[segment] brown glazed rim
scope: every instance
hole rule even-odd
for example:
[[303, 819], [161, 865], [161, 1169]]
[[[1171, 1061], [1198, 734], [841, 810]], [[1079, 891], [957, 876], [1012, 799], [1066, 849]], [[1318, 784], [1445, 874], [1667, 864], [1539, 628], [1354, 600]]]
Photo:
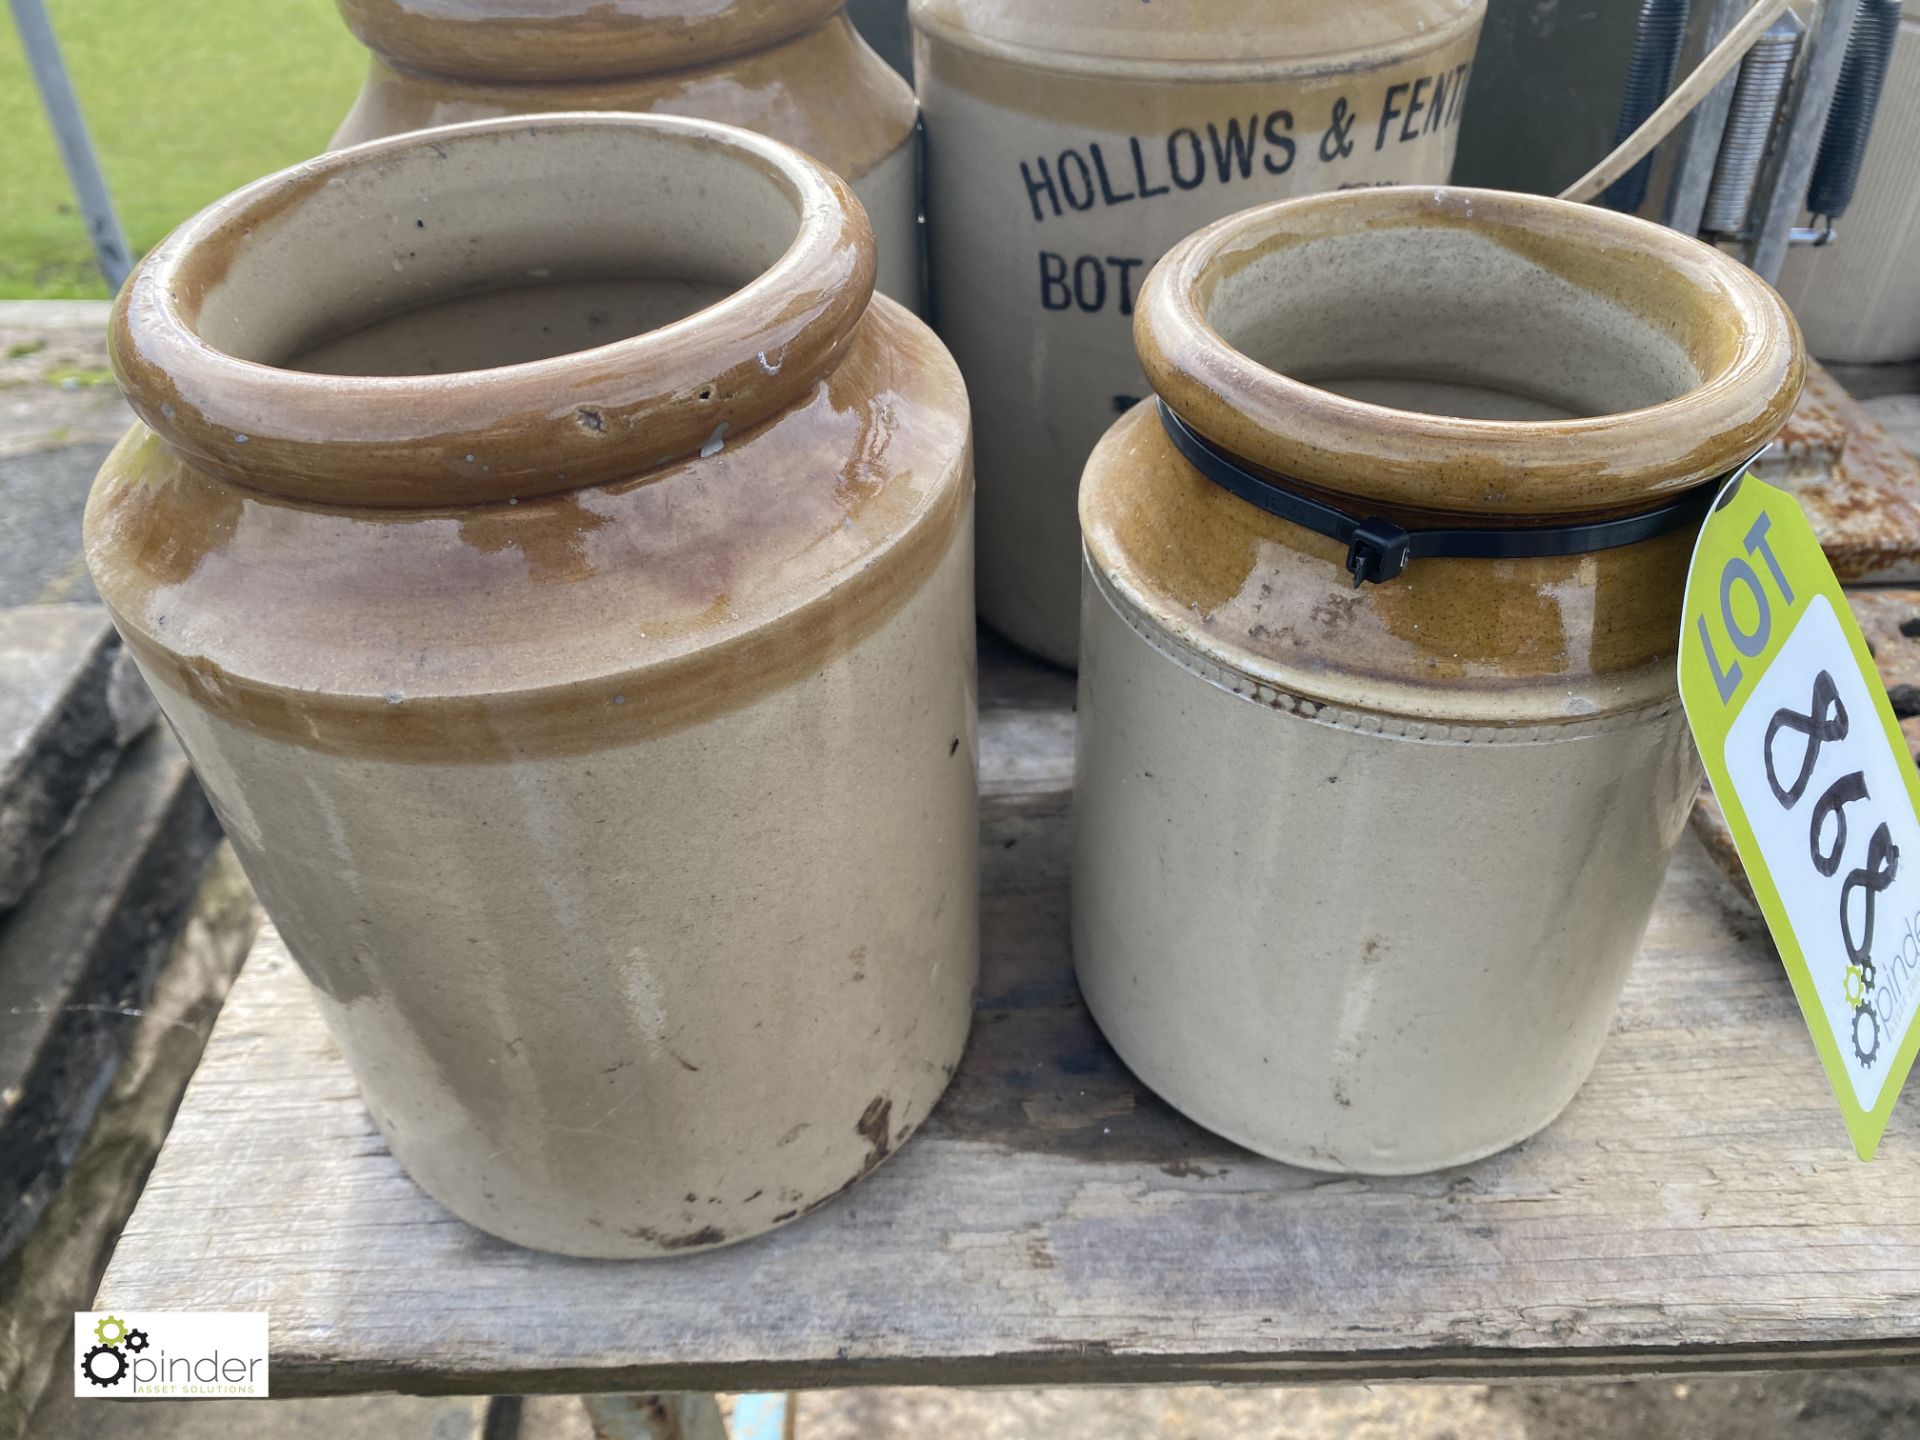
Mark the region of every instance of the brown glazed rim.
[[[142, 261], [118, 296], [109, 331], [114, 369], [135, 413], [195, 466], [226, 480], [296, 500], [381, 507], [479, 503], [548, 494], [617, 480], [696, 453], [723, 423], [738, 432], [788, 407], [836, 363], [872, 298], [877, 250], [863, 209], [843, 181], [796, 150], [742, 129], [678, 117], [599, 113], [561, 114], [482, 121], [377, 140], [319, 157], [238, 190], [183, 224]], [[347, 376], [289, 370], [236, 358], [205, 342], [196, 329], [199, 307], [249, 236], [271, 226], [297, 224], [301, 202], [350, 171], [376, 168], [398, 154], [585, 130], [628, 136], [635, 145], [678, 144], [725, 152], [775, 180], [794, 201], [797, 236], [773, 266], [724, 299], [672, 324], [609, 344], [529, 363], [443, 375]], [[484, 446], [491, 469], [468, 462]]]
[[[1746, 460], [1774, 435], [1799, 397], [1805, 357], [1791, 313], [1767, 283], [1712, 247], [1651, 222], [1586, 205], [1500, 191], [1404, 186], [1322, 193], [1250, 209], [1201, 229], [1168, 252], [1144, 285], [1135, 321], [1135, 343], [1151, 385], [1194, 429], [1246, 462], [1315, 489], [1418, 512], [1546, 516], [1648, 506], [1722, 474]], [[1347, 398], [1266, 368], [1225, 341], [1208, 317], [1219, 280], [1278, 249], [1316, 239], [1411, 226], [1467, 228], [1634, 309], [1639, 287], [1618, 283], [1623, 269], [1657, 266], [1663, 296], [1678, 297], [1683, 310], [1666, 318], [1704, 373], [1698, 386], [1663, 403], [1619, 413], [1556, 421], [1475, 420], [1401, 410]]]
[[[1435, 24], [1407, 24], [1402, 8], [1369, 3], [1343, 8], [1322, 3], [1307, 7], [1305, 24], [1299, 15], [1280, 16], [1255, 29], [1267, 42], [1242, 55], [1218, 53], [1231, 48], [1250, 49], [1241, 30], [1190, 32], [1181, 39], [1193, 53], [1169, 52], [1166, 27], [1119, 25], [1087, 4], [1078, 5], [1077, 44], [1062, 46], [1048, 41], [1047, 30], [1065, 28], [1055, 0], [1016, 0], [991, 24], [968, 24], [965, 8], [948, 0], [909, 0], [909, 19], [913, 28], [950, 46], [1005, 63], [1110, 81], [1206, 82], [1296, 80], [1345, 74], [1434, 52], [1479, 29], [1487, 0], [1435, 0], [1434, 8], [1447, 11]], [[1357, 20], [1369, 28], [1361, 38], [1340, 32], [1340, 27]], [[1267, 0], [1241, 5], [1242, 14], [1257, 14]]]
[[457, 77], [501, 81], [572, 81], [613, 78], [708, 63], [776, 43], [828, 19], [846, 0], [728, 0], [717, 8], [672, 0], [471, 0], [452, 6], [444, 0], [336, 0], [349, 29], [370, 50], [401, 67]]

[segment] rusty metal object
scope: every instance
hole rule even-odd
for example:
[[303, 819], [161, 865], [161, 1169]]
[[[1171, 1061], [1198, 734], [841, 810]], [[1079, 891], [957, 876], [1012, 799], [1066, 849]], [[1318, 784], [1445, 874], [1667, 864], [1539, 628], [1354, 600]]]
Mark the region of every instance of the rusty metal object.
[[[1850, 589], [1846, 597], [1873, 655], [1910, 752], [1920, 764], [1920, 588]], [[1750, 901], [1753, 895], [1722, 810], [1710, 790], [1704, 786], [1691, 818], [1691, 826], [1706, 846], [1714, 860]]]
[[1809, 360], [1804, 394], [1786, 427], [1754, 468], [1756, 476], [1794, 494], [1808, 515], [1839, 578], [1845, 583], [1920, 583], [1920, 462], [1907, 453], [1823, 366]]

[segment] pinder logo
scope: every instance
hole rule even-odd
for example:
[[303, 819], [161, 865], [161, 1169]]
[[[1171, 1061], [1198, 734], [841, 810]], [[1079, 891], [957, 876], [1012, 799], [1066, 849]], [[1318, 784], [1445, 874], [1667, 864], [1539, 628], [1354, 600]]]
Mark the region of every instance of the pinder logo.
[[75, 1314], [75, 1396], [123, 1398], [211, 1398], [264, 1397], [268, 1395], [267, 1313], [263, 1312], [80, 1312]]

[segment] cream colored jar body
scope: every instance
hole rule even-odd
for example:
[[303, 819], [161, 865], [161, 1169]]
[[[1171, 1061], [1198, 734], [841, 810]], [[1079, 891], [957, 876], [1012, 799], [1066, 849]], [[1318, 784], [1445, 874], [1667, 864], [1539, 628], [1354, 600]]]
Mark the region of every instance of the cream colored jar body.
[[1082, 989], [1098, 1024], [1124, 1060], [1181, 1111], [1240, 1145], [1307, 1168], [1374, 1174], [1416, 1173], [1475, 1160], [1533, 1134], [1558, 1115], [1592, 1068], [1701, 777], [1678, 701], [1591, 722], [1543, 727], [1444, 725], [1326, 707], [1305, 715], [1278, 694], [1229, 675], [1159, 629], [1090, 572], [1083, 619], [1075, 798], [1074, 947]]
[[653, 5], [644, 16], [620, 16], [608, 32], [605, 7], [565, 0], [538, 17], [505, 24], [417, 0], [342, 0], [342, 9], [357, 35], [375, 51], [362, 92], [332, 140], [335, 148], [419, 128], [511, 115], [593, 110], [672, 114], [739, 125], [797, 147], [846, 177], [870, 218], [879, 251], [878, 291], [916, 310], [921, 304], [922, 273], [916, 104], [906, 83], [863, 41], [836, 0]]
[[[1303, 1166], [1350, 1173], [1410, 1173], [1470, 1162], [1535, 1133], [1566, 1105], [1593, 1065], [1701, 778], [1677, 693], [1675, 658], [1688, 559], [1710, 493], [1777, 431], [1798, 395], [1804, 362], [1790, 315], [1765, 283], [1711, 248], [1633, 218], [1535, 197], [1417, 187], [1306, 197], [1231, 216], [1175, 246], [1147, 283], [1135, 334], [1157, 397], [1118, 420], [1090, 457], [1080, 495], [1086, 558], [1076, 766], [1073, 928], [1076, 970], [1097, 1023], [1142, 1080], [1194, 1119], [1255, 1150]], [[1355, 586], [1347, 543], [1251, 502], [1277, 490], [1405, 531], [1502, 531], [1503, 558], [1427, 552]], [[1656, 527], [1606, 545], [1568, 534], [1531, 554], [1541, 527], [1663, 516]]]
[[914, 0], [916, 83], [928, 126], [927, 199], [932, 312], [974, 395], [979, 462], [979, 600], [983, 617], [1011, 640], [1057, 664], [1075, 663], [1080, 561], [1075, 493], [1088, 453], [1109, 424], [1147, 390], [1130, 339], [1135, 301], [1151, 267], [1174, 242], [1220, 216], [1273, 198], [1351, 186], [1446, 181], [1450, 170], [1483, 3], [1455, 0], [1352, 6], [1323, 3], [1178, 3], [1144, 8], [1135, 0], [1077, 0], [1070, 5]]
[[211, 716], [156, 669], [147, 671], [266, 908], [319, 991], [327, 1019], [394, 1154], [423, 1188], [479, 1228], [541, 1249], [600, 1256], [678, 1253], [757, 1234], [821, 1203], [878, 1163], [923, 1120], [945, 1087], [966, 1038], [977, 958], [970, 544], [957, 530], [928, 580], [878, 631], [797, 684], [693, 728], [583, 754], [471, 763], [419, 763], [316, 753]]
[[143, 261], [116, 307], [113, 358], [141, 421], [106, 461], [87, 506], [87, 556], [102, 597], [190, 756], [260, 896], [308, 978], [391, 1150], [418, 1182], [458, 1216], [510, 1241], [575, 1255], [644, 1258], [735, 1242], [796, 1218], [868, 1173], [923, 1121], [961, 1056], [977, 962], [977, 826], [970, 458], [965, 389], [927, 327], [873, 290], [874, 241], [845, 184], [797, 152], [739, 129], [656, 117], [580, 114], [453, 126], [326, 155], [209, 207]]

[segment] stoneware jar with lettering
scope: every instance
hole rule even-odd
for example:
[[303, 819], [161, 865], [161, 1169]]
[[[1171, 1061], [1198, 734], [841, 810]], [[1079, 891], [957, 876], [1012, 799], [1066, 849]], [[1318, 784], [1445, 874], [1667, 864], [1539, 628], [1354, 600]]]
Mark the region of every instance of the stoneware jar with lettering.
[[1146, 389], [1130, 336], [1140, 285], [1165, 249], [1207, 223], [1258, 202], [1325, 189], [1448, 179], [1484, 0], [1154, 0], [912, 0], [916, 80], [927, 124], [927, 209], [932, 312], [974, 395], [979, 464], [979, 601], [984, 619], [1024, 648], [1066, 666], [1077, 657], [1080, 547], [1075, 498], [1082, 469], [1097, 439]]
[[872, 294], [875, 249], [846, 185], [800, 152], [739, 129], [663, 117], [585, 114], [473, 123], [339, 151], [242, 189], [189, 221], [146, 258], [120, 295], [111, 326], [113, 363], [139, 421], [106, 461], [86, 508], [86, 554], [102, 597], [199, 774], [263, 902], [307, 976], [394, 1156], [460, 1218], [520, 1244], [582, 1256], [650, 1257], [736, 1242], [801, 1215], [868, 1173], [923, 1121], [961, 1054], [976, 969], [976, 822], [970, 450], [965, 392], [948, 354], [905, 308]]
[[1327, 1172], [1411, 1173], [1472, 1161], [1534, 1134], [1567, 1104], [1592, 1067], [1701, 778], [1677, 694], [1676, 651], [1690, 550], [1716, 486], [1775, 434], [1799, 394], [1804, 362], [1794, 321], [1769, 286], [1719, 252], [1654, 224], [1552, 199], [1424, 186], [1317, 195], [1257, 208], [1215, 224], [1171, 250], [1144, 287], [1135, 331], [1156, 394], [1116, 423], [1091, 456], [1080, 495], [1085, 551], [1072, 906], [1075, 966], [1104, 1034], [1145, 1083], [1206, 1127], [1266, 1155]]
[[336, 147], [419, 128], [509, 115], [593, 110], [676, 114], [743, 126], [800, 148], [846, 178], [866, 209], [879, 246], [878, 290], [915, 309], [922, 294], [915, 100], [908, 84], [859, 36], [839, 0], [496, 0], [456, 6], [441, 0], [336, 0], [351, 30], [373, 53], [364, 89], [333, 140]]

